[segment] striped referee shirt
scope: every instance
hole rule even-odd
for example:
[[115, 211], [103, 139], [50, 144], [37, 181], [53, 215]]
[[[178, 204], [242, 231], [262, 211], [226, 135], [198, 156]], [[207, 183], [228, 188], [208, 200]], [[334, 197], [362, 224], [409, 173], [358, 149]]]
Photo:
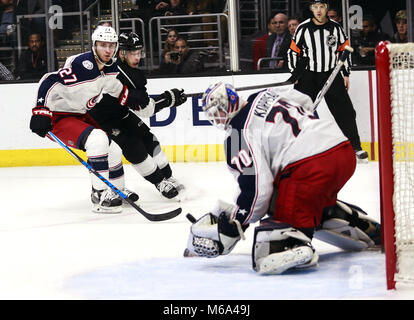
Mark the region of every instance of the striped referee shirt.
[[[349, 46], [349, 42], [341, 25], [332, 20], [328, 20], [328, 22], [322, 25], [316, 25], [311, 18], [301, 23], [297, 28], [288, 51], [288, 66], [292, 73], [295, 68], [298, 57], [308, 57], [309, 61], [308, 70], [316, 72], [327, 72], [335, 68], [339, 57], [338, 53], [345, 51], [345, 46]], [[350, 57], [345, 61], [343, 70], [344, 76], [348, 76], [350, 72]]]

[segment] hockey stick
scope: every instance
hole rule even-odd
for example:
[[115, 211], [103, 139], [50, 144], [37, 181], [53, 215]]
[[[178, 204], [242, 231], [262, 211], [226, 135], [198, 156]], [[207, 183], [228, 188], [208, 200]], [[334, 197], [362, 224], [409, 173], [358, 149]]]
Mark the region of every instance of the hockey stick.
[[318, 94], [316, 99], [313, 105], [314, 110], [317, 110], [316, 109], [324, 97], [326, 93], [329, 89], [332, 83], [340, 70], [344, 64], [345, 60], [347, 60], [350, 54], [354, 51], [352, 47], [348, 46], [345, 46], [345, 49], [342, 54], [336, 66], [322, 88]]
[[[236, 91], [243, 91], [257, 89], [261, 89], [273, 87], [278, 87], [282, 86], [291, 85], [295, 83], [302, 74], [305, 69], [307, 66], [309, 59], [305, 57], [298, 60], [297, 65], [294, 71], [289, 79], [285, 81], [271, 84], [267, 84], [250, 86], [235, 88]], [[204, 92], [200, 92], [198, 93], [194, 93], [186, 94], [187, 97], [192, 97], [203, 96]]]
[[172, 211], [166, 213], [160, 214], [151, 214], [145, 211], [128, 198], [123, 192], [118, 189], [111, 183], [94, 169], [86, 162], [79, 156], [74, 152], [63, 142], [51, 132], [48, 132], [48, 135], [61, 146], [72, 156], [87, 168], [89, 172], [93, 174], [106, 184], [108, 186], [135, 209], [140, 213], [146, 218], [151, 221], [163, 221], [171, 219], [179, 215], [182, 211], [182, 209], [178, 208]]

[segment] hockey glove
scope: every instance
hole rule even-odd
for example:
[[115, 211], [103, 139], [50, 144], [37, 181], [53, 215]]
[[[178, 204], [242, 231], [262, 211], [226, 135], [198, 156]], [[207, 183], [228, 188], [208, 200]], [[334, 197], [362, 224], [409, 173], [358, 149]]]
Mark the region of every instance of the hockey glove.
[[170, 94], [171, 98], [171, 106], [169, 107], [176, 107], [186, 102], [187, 98], [184, 92], [184, 89], [177, 89], [175, 88], [165, 92]]
[[39, 106], [32, 109], [32, 115], [30, 123], [30, 127], [31, 131], [37, 134], [41, 137], [45, 137], [46, 136], [48, 132], [52, 130], [52, 114], [50, 110], [46, 107], [43, 107]]
[[166, 101], [163, 103], [161, 108], [169, 107], [168, 108], [176, 107], [186, 102], [187, 98], [185, 94], [183, 89], [172, 89], [167, 91], [166, 91], [162, 94], [159, 97], [158, 101], [161, 102], [161, 99], [162, 100]]
[[134, 110], [140, 110], [144, 108], [148, 105], [150, 101], [146, 88], [140, 88], [136, 89], [134, 88], [128, 88], [125, 84], [118, 98], [119, 102], [122, 106], [126, 106]]
[[226, 255], [230, 253], [240, 239], [240, 238], [244, 238], [244, 231], [249, 226], [241, 226], [237, 220], [230, 220], [224, 211], [217, 217], [210, 213], [206, 214], [196, 221], [195, 221], [191, 227], [190, 234], [188, 241], [188, 250], [193, 254], [202, 257], [212, 258], [221, 255]]

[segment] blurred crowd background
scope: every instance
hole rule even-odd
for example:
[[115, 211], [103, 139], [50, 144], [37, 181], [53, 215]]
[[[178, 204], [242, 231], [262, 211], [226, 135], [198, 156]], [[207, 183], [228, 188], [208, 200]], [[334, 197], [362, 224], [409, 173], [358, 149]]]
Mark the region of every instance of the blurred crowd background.
[[[67, 57], [90, 50], [90, 36], [98, 24], [116, 25], [120, 32], [134, 31], [143, 38], [147, 57], [141, 61], [141, 67], [149, 76], [194, 75], [211, 75], [228, 72], [230, 60], [228, 29], [229, 2], [225, 0], [30, 0], [0, 0], [0, 81], [38, 81], [45, 72], [55, 71], [63, 65]], [[240, 72], [246, 73], [269, 72], [287, 72], [286, 53], [297, 26], [311, 15], [308, 0], [238, 0], [237, 4], [238, 38], [238, 55]], [[407, 31], [407, 2], [403, 0], [385, 1], [349, 0], [349, 18], [346, 30], [355, 50], [352, 56], [353, 68], [375, 68], [375, 46], [379, 41], [408, 42]], [[345, 26], [342, 10], [344, 0], [330, 0], [329, 17]], [[117, 21], [113, 21], [113, 10], [117, 10]], [[181, 56], [180, 63], [177, 63], [177, 56]]]

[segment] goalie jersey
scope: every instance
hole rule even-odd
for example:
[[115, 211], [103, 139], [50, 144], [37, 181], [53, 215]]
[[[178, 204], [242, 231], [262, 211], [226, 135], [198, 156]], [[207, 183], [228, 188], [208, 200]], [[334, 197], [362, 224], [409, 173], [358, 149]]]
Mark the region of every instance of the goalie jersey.
[[106, 66], [101, 70], [99, 70], [92, 51], [69, 57], [66, 61], [64, 67], [55, 72], [48, 73], [43, 76], [39, 83], [37, 102], [37, 106], [43, 106], [48, 107], [53, 113], [71, 113], [84, 114], [93, 107], [101, 100], [104, 93], [107, 93], [115, 97], [119, 96], [123, 89], [123, 85], [117, 78], [119, 71], [116, 63], [110, 66]]
[[226, 160], [230, 170], [237, 180], [239, 189], [232, 218], [238, 220], [243, 224], [253, 223], [261, 219], [267, 212], [272, 194], [275, 179], [282, 174], [285, 167], [305, 161], [348, 141], [334, 121], [316, 118], [312, 111], [312, 102], [310, 98], [293, 89], [282, 91], [274, 89], [268, 89], [252, 95], [248, 98], [247, 105], [231, 120], [225, 143]]

